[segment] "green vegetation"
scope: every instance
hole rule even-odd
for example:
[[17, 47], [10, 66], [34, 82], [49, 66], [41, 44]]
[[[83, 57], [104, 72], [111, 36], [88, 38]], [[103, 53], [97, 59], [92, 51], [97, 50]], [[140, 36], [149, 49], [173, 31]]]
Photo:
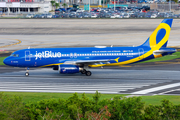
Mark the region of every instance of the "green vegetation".
[[4, 65], [3, 60], [7, 57], [0, 57], [0, 65]]
[[59, 6], [61, 5], [59, 3], [55, 3], [56, 10]]
[[[13, 95], [17, 96], [22, 97], [22, 101], [25, 103], [34, 103], [38, 101], [51, 99], [56, 99], [56, 100], [60, 98], [63, 99], [67, 100], [67, 99], [73, 95], [73, 93], [46, 93], [30, 92], [5, 92], [2, 94], [10, 96], [15, 96]], [[155, 105], [159, 105], [161, 104], [161, 100], [166, 99], [166, 100], [170, 100], [173, 104], [177, 105], [180, 104], [180, 96], [164, 95], [156, 95], [154, 96], [141, 96], [143, 102], [145, 102], [147, 106], [148, 105], [152, 104]], [[126, 94], [101, 94], [100, 100], [106, 99], [110, 99], [117, 96], [123, 97], [128, 95]], [[93, 95], [95, 94], [86, 94], [87, 98], [89, 99], [93, 99]], [[82, 95], [81, 93], [77, 93], [78, 97], [81, 97]]]
[[66, 3], [63, 3], [62, 5], [65, 9], [68, 5]]
[[[120, 96], [116, 96], [110, 99], [101, 99], [102, 94], [100, 94], [97, 90], [95, 94], [91, 94], [91, 98], [87, 97], [86, 94], [79, 94], [75, 93], [71, 96], [65, 99], [62, 98], [56, 99], [51, 98], [42, 100], [37, 102], [27, 103], [23, 103], [22, 97], [14, 95], [12, 96], [5, 93], [0, 93], [0, 119], [4, 120], [5, 119], [18, 119], [16, 120], [22, 119], [31, 120], [29, 119], [45, 120], [54, 119], [58, 120], [62, 119], [66, 119], [70, 120], [71, 119], [76, 120], [74, 119], [83, 120], [93, 120], [91, 119], [99, 120], [103, 119], [104, 120], [110, 119], [111, 120], [164, 120], [180, 120], [180, 104], [175, 105], [168, 100], [163, 99], [159, 105], [146, 105], [142, 98], [146, 96], [140, 97], [131, 97], [127, 98]], [[155, 95], [151, 97], [156, 97]], [[22, 93], [18, 95], [22, 95]], [[60, 94], [63, 95], [65, 94]]]
[[[20, 96], [22, 97], [22, 101], [26, 103], [31, 102], [35, 102], [40, 101], [46, 99], [52, 98], [53, 99], [60, 99], [58, 98], [64, 99], [68, 99], [71, 95], [72, 97], [73, 93], [44, 93], [28, 92], [4, 92], [4, 95], [14, 96], [12, 95]], [[126, 94], [122, 95], [116, 94], [102, 94], [100, 100], [106, 99], [110, 99], [116, 96], [126, 96]], [[95, 94], [86, 94], [86, 96], [90, 99], [92, 99], [92, 96]], [[77, 94], [79, 97], [83, 95], [80, 93]]]
[[174, 104], [176, 105], [180, 104], [180, 96], [176, 96], [172, 95], [174, 96], [170, 95], [156, 95], [154, 96], [141, 96], [142, 100], [142, 101], [146, 103], [146, 105], [151, 105], [149, 104], [156, 105], [160, 105], [162, 100], [165, 99], [170, 101]]
[[175, 59], [180, 58], [180, 52], [176, 52], [171, 55], [168, 55], [158, 58], [153, 59], [146, 61], [140, 63], [154, 62], [163, 61], [171, 60]]
[[55, 5], [56, 1], [52, 0], [51, 2], [50, 0], [52, 7], [52, 11]]

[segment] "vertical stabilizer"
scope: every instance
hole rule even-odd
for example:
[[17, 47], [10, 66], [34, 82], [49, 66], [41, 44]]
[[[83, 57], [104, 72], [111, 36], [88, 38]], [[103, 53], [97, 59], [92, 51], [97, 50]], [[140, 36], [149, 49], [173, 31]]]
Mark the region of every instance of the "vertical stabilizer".
[[156, 47], [159, 48], [166, 47], [168, 42], [169, 37], [172, 23], [173, 19], [164, 19], [154, 31], [146, 41], [143, 45], [142, 43], [142, 46], [146, 46], [152, 48]]

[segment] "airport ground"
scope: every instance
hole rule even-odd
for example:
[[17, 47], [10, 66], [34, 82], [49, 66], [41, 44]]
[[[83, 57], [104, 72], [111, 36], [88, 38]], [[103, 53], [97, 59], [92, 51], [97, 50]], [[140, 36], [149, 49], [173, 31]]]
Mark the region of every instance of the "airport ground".
[[[30, 76], [25, 78], [24, 74], [25, 72], [24, 68], [14, 68], [2, 66], [0, 68], [0, 91], [39, 92], [49, 92], [72, 93], [76, 92], [83, 93], [93, 93], [97, 90], [102, 93], [121, 94], [144, 95], [165, 94], [176, 95], [180, 95], [180, 83], [179, 79], [180, 77], [179, 63], [178, 59], [173, 62], [159, 63], [140, 65], [128, 65], [123, 67], [107, 68], [99, 69], [101, 68], [91, 69], [93, 75], [89, 77], [80, 74], [64, 75], [58, 74], [58, 72], [50, 69], [34, 69], [30, 70]], [[37, 19], [38, 20], [30, 19], [27, 20], [23, 19], [18, 20], [16, 19], [1, 19], [0, 38], [0, 47], [1, 53], [8, 54], [13, 51], [30, 47], [32, 48], [43, 47], [45, 48], [50, 47], [83, 47], [100, 45], [111, 46], [136, 46], [142, 44], [150, 35], [163, 19], [116, 19], [112, 20], [108, 19], [59, 19], [51, 19], [47, 20]], [[180, 39], [180, 19], [174, 19], [168, 45], [170, 47], [174, 47], [179, 48], [180, 44], [179, 37]]]
[[[112, 19], [114, 20], [108, 19], [47, 19], [49, 20], [43, 19], [1, 19], [0, 38], [0, 50], [15, 50], [22, 49], [30, 47], [32, 48], [43, 47], [65, 47], [90, 46], [101, 45], [112, 46], [110, 45], [119, 46], [136, 46], [141, 44], [145, 42], [150, 35], [163, 19]], [[180, 40], [179, 42], [180, 35], [179, 33], [180, 29], [180, 19], [174, 19], [169, 39], [168, 46], [180, 46]]]

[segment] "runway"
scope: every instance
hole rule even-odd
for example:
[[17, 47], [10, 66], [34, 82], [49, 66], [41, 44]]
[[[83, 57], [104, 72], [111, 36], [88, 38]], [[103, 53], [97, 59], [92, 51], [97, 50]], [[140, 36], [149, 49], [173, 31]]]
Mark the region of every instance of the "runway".
[[[92, 73], [90, 77], [80, 74], [64, 75], [50, 69], [45, 68], [43, 69], [31, 69], [29, 78], [24, 76], [25, 72], [25, 68], [15, 68], [0, 66], [0, 91], [9, 91], [32, 92], [51, 92], [72, 93], [76, 92], [81, 93], [93, 93], [97, 90], [102, 93], [121, 94], [138, 94], [142, 95], [157, 94], [180, 94], [180, 66], [178, 58], [173, 64], [169, 64], [169, 62], [158, 63], [142, 65], [130, 65], [122, 67], [106, 68], [102, 69], [98, 68], [94, 69], [90, 69]], [[137, 46], [142, 44], [147, 39], [163, 19], [115, 19], [111, 20], [107, 19], [60, 19], [51, 19], [47, 20], [37, 19], [38, 20], [30, 19], [12, 19], [1, 19], [0, 21], [2, 23], [0, 30], [0, 57], [4, 56], [8, 56], [12, 51], [29, 48], [66, 47], [82, 47], [102, 45], [109, 46]], [[180, 19], [174, 19], [173, 24], [168, 43], [168, 46], [180, 47], [180, 42], [179, 40], [180, 36], [179, 32], [180, 28]]]
[[49, 92], [72, 93], [76, 92], [81, 93], [94, 93], [97, 89], [100, 93], [115, 94], [136, 94], [140, 95], [159, 94], [171, 94], [168, 92], [178, 93], [178, 89], [180, 89], [180, 79], [179, 81], [180, 75], [179, 64], [172, 65], [168, 64], [163, 65], [146, 66], [137, 66], [117, 68], [114, 69], [110, 68], [99, 69], [101, 68], [93, 69], [89, 69], [94, 73], [90, 77], [80, 74], [59, 74], [58, 71], [54, 71], [48, 68], [45, 68], [30, 70], [30, 77], [24, 77], [25, 70], [17, 68], [5, 67], [0, 67], [0, 91], [7, 91], [30, 92]]

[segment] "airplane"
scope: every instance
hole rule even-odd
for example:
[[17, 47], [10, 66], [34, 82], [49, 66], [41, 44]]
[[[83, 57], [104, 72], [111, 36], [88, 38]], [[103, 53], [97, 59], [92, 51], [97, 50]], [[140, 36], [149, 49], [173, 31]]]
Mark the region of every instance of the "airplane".
[[68, 48], [32, 48], [20, 50], [16, 51], [13, 53], [8, 57], [3, 60], [4, 64], [15, 67], [23, 67], [27, 68], [25, 75], [25, 76], [29, 76], [29, 68], [38, 67], [50, 67], [62, 74], [66, 74], [81, 73], [86, 75], [87, 76], [91, 76], [92, 72], [87, 69], [90, 67], [116, 66], [117, 66], [136, 63], [152, 59], [164, 56], [176, 52], [176, 49], [172, 48], [167, 48], [167, 45], [173, 19], [164, 19], [159, 25], [145, 42], [141, 45], [134, 47], [116, 47], [110, 46], [112, 47], [100, 46], [90, 47]]

